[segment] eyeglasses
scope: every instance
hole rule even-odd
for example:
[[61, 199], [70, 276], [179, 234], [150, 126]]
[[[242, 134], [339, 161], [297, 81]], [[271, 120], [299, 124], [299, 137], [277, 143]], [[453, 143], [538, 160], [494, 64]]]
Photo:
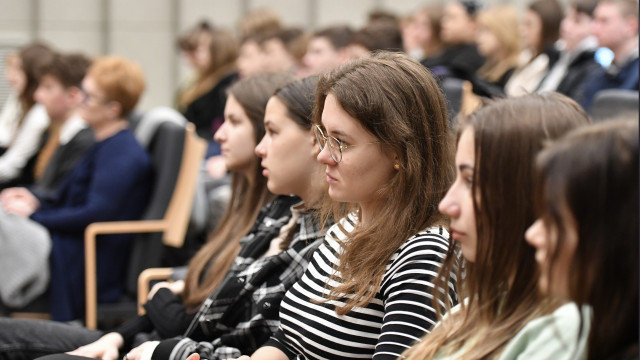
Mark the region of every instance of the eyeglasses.
[[81, 85], [79, 88], [81, 92], [83, 97], [82, 102], [83, 104], [87, 104], [91, 99], [97, 103], [106, 104], [112, 101], [112, 100], [105, 98], [101, 98], [92, 94], [91, 94], [85, 90]]
[[378, 141], [366, 143], [351, 145], [343, 145], [341, 141], [334, 137], [325, 135], [319, 125], [315, 125], [314, 131], [319, 146], [321, 150], [324, 150], [326, 144], [329, 143], [329, 152], [332, 159], [337, 163], [341, 162], [343, 150], [356, 146], [381, 143]]

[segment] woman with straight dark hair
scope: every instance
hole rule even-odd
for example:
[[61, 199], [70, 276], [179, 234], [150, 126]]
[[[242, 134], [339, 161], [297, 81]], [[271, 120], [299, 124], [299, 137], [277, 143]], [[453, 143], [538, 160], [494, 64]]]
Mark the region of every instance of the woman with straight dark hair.
[[[532, 248], [524, 242], [524, 233], [535, 219], [532, 192], [534, 188], [531, 164], [546, 140], [557, 138], [568, 131], [589, 122], [587, 115], [575, 102], [560, 94], [545, 94], [498, 100], [478, 110], [460, 123], [456, 156], [457, 178], [438, 207], [440, 211], [451, 218], [450, 232], [453, 239], [433, 290], [435, 296], [448, 287], [443, 280], [452, 272], [456, 274], [458, 281], [457, 293], [463, 301], [455, 309], [436, 307], [441, 320], [426, 337], [403, 355], [411, 359], [560, 359], [553, 356], [556, 343], [532, 348], [540, 351], [537, 355], [525, 356], [532, 349], [521, 343], [520, 353], [506, 355], [504, 351], [513, 336], [532, 319], [552, 310], [553, 304], [542, 300], [537, 293], [537, 272]], [[464, 258], [459, 265], [460, 255]]]
[[[638, 121], [634, 120], [605, 122], [574, 131], [541, 153], [537, 158], [538, 180], [539, 218], [526, 233], [526, 240], [536, 248], [536, 258], [540, 267], [539, 289], [562, 302], [571, 302], [564, 307], [589, 307], [593, 310], [575, 321], [583, 324], [579, 347], [582, 351], [586, 341], [586, 359], [638, 359], [638, 253], [639, 249], [638, 210], [639, 159], [638, 154]], [[576, 358], [585, 358], [584, 353], [575, 353]]]
[[[431, 298], [429, 291], [448, 245], [444, 218], [437, 212], [437, 205], [449, 183], [452, 174], [446, 106], [437, 84], [427, 69], [404, 55], [381, 52], [370, 58], [353, 61], [321, 77], [318, 85], [314, 118], [317, 141], [321, 150], [317, 158], [325, 170], [325, 179], [329, 184], [329, 196], [334, 202], [324, 206], [325, 217], [332, 213], [340, 222], [329, 229], [323, 243], [316, 252], [304, 276], [285, 294], [280, 311], [281, 328], [268, 343], [251, 356], [256, 359], [321, 358], [360, 358], [395, 359], [412, 343], [425, 333], [435, 320], [435, 312], [428, 302]], [[446, 293], [438, 296], [442, 306], [455, 304], [452, 278]]]

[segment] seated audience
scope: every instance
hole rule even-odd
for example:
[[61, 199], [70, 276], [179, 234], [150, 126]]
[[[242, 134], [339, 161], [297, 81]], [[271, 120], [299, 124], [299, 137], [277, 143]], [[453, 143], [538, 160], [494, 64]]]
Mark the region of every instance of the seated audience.
[[[449, 181], [451, 173], [447, 115], [444, 100], [434, 79], [423, 66], [403, 55], [380, 53], [370, 58], [353, 61], [321, 77], [316, 92], [315, 130], [320, 152], [317, 160], [323, 165], [331, 199], [338, 202], [324, 207], [325, 215], [332, 214], [341, 221], [329, 229], [323, 243], [315, 253], [304, 276], [287, 292], [280, 308], [280, 329], [268, 343], [251, 355], [253, 359], [326, 358], [396, 358], [428, 329], [435, 319], [433, 308], [426, 304], [431, 297], [427, 294], [447, 247], [446, 232], [436, 207]], [[454, 304], [456, 300], [452, 281], [447, 292], [438, 297], [442, 303]]]
[[478, 15], [477, 22], [478, 23], [476, 40], [478, 52], [487, 59], [483, 66], [478, 70], [477, 75], [473, 82], [474, 90], [481, 95], [488, 96], [494, 96], [503, 94], [505, 85], [517, 66], [520, 52], [520, 40], [518, 34], [518, 19], [516, 9], [510, 6], [501, 6], [481, 11]]
[[[590, 359], [638, 359], [638, 182], [638, 118], [627, 121], [602, 123], [574, 131], [541, 153], [537, 158], [538, 180], [539, 218], [526, 233], [526, 240], [536, 248], [536, 259], [540, 268], [539, 288], [544, 293], [565, 304], [554, 313], [530, 323], [527, 327], [543, 329], [549, 342], [559, 334], [556, 330], [567, 326], [565, 316], [558, 316], [560, 311], [573, 314], [572, 322], [583, 325], [578, 345], [575, 339], [568, 339], [567, 346], [577, 346], [581, 349], [572, 358]], [[547, 342], [541, 341], [539, 346], [546, 346]], [[579, 314], [576, 306], [584, 310]], [[562, 330], [559, 335], [564, 337]]]
[[584, 92], [584, 87], [589, 76], [600, 67], [595, 58], [595, 52], [598, 46], [598, 42], [592, 34], [593, 18], [593, 11], [597, 4], [597, 0], [575, 0], [570, 2], [560, 28], [560, 38], [562, 45], [559, 58], [549, 71], [536, 91], [540, 92], [547, 91], [556, 91], [566, 95], [580, 103]]
[[259, 42], [263, 53], [262, 59], [265, 72], [273, 73], [278, 72], [288, 72], [292, 74], [297, 75], [302, 65], [302, 59], [308, 47], [309, 36], [305, 31], [299, 28], [287, 28], [279, 30], [273, 31], [262, 35]]
[[[51, 242], [51, 253], [49, 259], [51, 277], [49, 286], [52, 318], [59, 321], [68, 321], [82, 318], [84, 310], [84, 230], [92, 222], [130, 220], [139, 218], [147, 203], [152, 177], [150, 159], [127, 128], [126, 116], [132, 111], [144, 89], [143, 71], [135, 64], [122, 58], [112, 56], [96, 59], [81, 84], [84, 98], [81, 115], [94, 132], [96, 143], [60, 185], [57, 195], [52, 199], [39, 198], [24, 188], [14, 189], [16, 196], [10, 204], [2, 203], [4, 210], [18, 217], [28, 218], [47, 228], [51, 239], [41, 239], [46, 247]], [[97, 268], [98, 302], [111, 302], [119, 299], [122, 291], [122, 281], [130, 245], [130, 235], [112, 235], [99, 238], [97, 246]]]
[[282, 29], [281, 21], [278, 15], [272, 10], [265, 8], [262, 8], [253, 10], [245, 14], [240, 20], [238, 24], [238, 32], [241, 39], [252, 36], [263, 34]]
[[33, 183], [33, 160], [39, 149], [41, 137], [49, 125], [49, 119], [43, 106], [37, 104], [34, 95], [39, 83], [43, 68], [52, 60], [54, 53], [48, 46], [38, 43], [34, 43], [21, 48], [8, 74], [13, 79], [11, 82], [17, 94], [19, 105], [16, 110], [2, 116], [2, 126], [7, 132], [0, 132], [0, 189], [12, 186]]
[[187, 120], [195, 124], [197, 135], [210, 142], [207, 157], [220, 154], [220, 145], [212, 140], [214, 133], [223, 121], [226, 96], [226, 90], [237, 77], [235, 66], [238, 55], [238, 45], [234, 36], [230, 33], [223, 30], [212, 30], [209, 41], [198, 46], [205, 47], [196, 51], [203, 52], [201, 68], [198, 69], [198, 77], [194, 84], [183, 91], [179, 100], [179, 108]]
[[238, 74], [240, 78], [245, 78], [267, 72], [265, 71], [263, 60], [263, 51], [260, 45], [260, 35], [251, 35], [253, 36], [248, 36], [242, 39], [239, 49], [239, 52], [237, 60], [237, 64]]
[[[84, 98], [80, 85], [88, 68], [91, 64], [91, 60], [80, 54], [56, 54], [52, 60], [44, 69], [40, 84], [35, 93], [35, 99], [44, 106], [50, 121], [50, 125], [46, 140], [36, 159], [34, 170], [34, 176], [35, 184], [28, 189], [40, 198], [49, 198], [54, 196], [59, 184], [64, 177], [74, 169], [77, 163], [94, 143], [94, 134], [80, 115], [80, 107]], [[8, 188], [0, 196], [9, 192]]]
[[350, 60], [369, 57], [373, 52], [381, 50], [396, 52], [402, 51], [402, 37], [399, 26], [394, 22], [386, 20], [384, 21], [375, 21], [367, 25], [363, 28], [353, 33], [349, 41], [348, 50]]
[[439, 78], [451, 77], [464, 79], [468, 79], [475, 74], [485, 61], [484, 57], [478, 53], [477, 47], [475, 41], [477, 30], [477, 15], [481, 8], [481, 4], [475, 0], [451, 1], [445, 8], [441, 24], [441, 39], [444, 44], [445, 48], [441, 53], [423, 59], [421, 63], [432, 71]]
[[533, 93], [537, 88], [549, 69], [554, 64], [558, 57], [558, 52], [555, 45], [559, 37], [560, 24], [563, 18], [563, 9], [557, 0], [535, 0], [528, 5], [521, 27], [521, 33], [524, 49], [521, 54], [518, 67], [505, 86], [505, 91], [508, 96], [516, 96]]
[[[511, 339], [531, 320], [550, 311], [553, 304], [540, 298], [537, 293], [538, 276], [533, 248], [524, 241], [525, 230], [535, 221], [533, 201], [533, 168], [522, 164], [531, 164], [545, 142], [559, 137], [570, 130], [588, 123], [589, 118], [579, 105], [562, 95], [553, 93], [542, 95], [528, 95], [516, 98], [498, 100], [478, 110], [462, 121], [457, 133], [458, 141], [455, 161], [457, 178], [439, 205], [440, 212], [451, 218], [450, 229], [453, 240], [433, 291], [434, 297], [449, 288], [443, 280], [452, 272], [456, 274], [458, 281], [457, 291], [462, 300], [454, 309], [437, 307], [440, 320], [428, 335], [403, 355], [410, 359], [569, 359], [570, 349], [564, 349], [561, 339], [549, 339], [548, 343], [537, 344], [535, 332], [513, 344]], [[567, 337], [576, 336], [579, 329], [564, 329]], [[462, 263], [457, 263], [462, 255]]]
[[442, 11], [442, 7], [438, 5], [431, 5], [422, 8], [416, 11], [401, 22], [402, 39], [404, 52], [414, 59], [419, 61], [427, 57], [432, 57], [441, 52], [443, 47], [440, 35]]
[[[223, 223], [190, 263], [185, 281], [162, 283], [153, 287], [145, 306], [146, 314], [97, 339], [102, 334], [79, 328], [71, 328], [41, 322], [9, 320], [15, 328], [30, 329], [46, 347], [46, 351], [29, 347], [33, 342], [24, 335], [0, 331], [0, 340], [13, 345], [14, 351], [6, 353], [12, 356], [43, 354], [71, 350], [84, 344], [72, 354], [105, 358], [118, 358], [118, 351], [132, 359], [138, 359], [145, 348], [157, 358], [182, 358], [181, 353], [194, 351], [194, 347], [199, 341], [198, 352], [210, 360], [249, 353], [268, 338], [278, 325], [278, 304], [288, 286], [301, 276], [312, 250], [316, 248], [324, 234], [314, 216], [313, 203], [325, 191], [323, 183], [316, 181], [320, 186], [309, 186], [321, 170], [314, 161], [313, 142], [308, 142], [309, 153], [293, 161], [288, 152], [263, 160], [268, 170], [264, 170], [252, 149], [265, 134], [264, 117], [266, 104], [274, 90], [293, 78], [280, 74], [270, 74], [242, 80], [231, 87], [225, 111], [228, 118], [216, 135], [222, 141], [225, 157], [234, 178], [233, 198]], [[300, 121], [309, 123], [312, 101], [309, 96], [315, 83], [311, 79], [303, 85], [289, 85], [278, 92], [285, 102], [292, 101], [292, 115], [277, 113], [278, 129], [284, 131], [285, 137], [276, 142], [286, 147], [300, 145], [304, 134], [295, 133], [299, 114], [307, 114]], [[269, 189], [277, 193], [302, 193], [303, 204], [294, 206], [301, 199], [291, 196], [273, 196]], [[35, 331], [38, 325], [51, 327], [51, 331]], [[163, 340], [157, 343], [139, 343], [147, 340]], [[67, 328], [70, 335], [56, 335]], [[307, 128], [307, 138], [312, 136]], [[318, 167], [314, 172], [310, 167]]]
[[324, 73], [332, 70], [349, 60], [348, 46], [350, 38], [353, 32], [347, 25], [335, 26], [323, 29], [315, 32], [309, 42], [307, 50], [303, 58], [303, 73], [310, 75], [315, 75]]
[[582, 106], [589, 111], [596, 93], [601, 90], [608, 89], [620, 89], [639, 90], [639, 82], [638, 28], [638, 2], [634, 0], [600, 0], [594, 11], [594, 17], [593, 32], [598, 41], [600, 46], [607, 47], [614, 53], [613, 63], [606, 69], [602, 68], [596, 71], [585, 81], [584, 96]]
[[176, 93], [176, 108], [180, 108], [184, 104], [181, 104], [182, 98], [184, 91], [195, 85], [198, 80], [199, 74], [205, 72], [210, 62], [209, 47], [211, 43], [213, 28], [207, 21], [202, 21], [178, 38], [177, 45], [181, 55], [185, 60], [191, 71], [183, 82], [179, 86]]

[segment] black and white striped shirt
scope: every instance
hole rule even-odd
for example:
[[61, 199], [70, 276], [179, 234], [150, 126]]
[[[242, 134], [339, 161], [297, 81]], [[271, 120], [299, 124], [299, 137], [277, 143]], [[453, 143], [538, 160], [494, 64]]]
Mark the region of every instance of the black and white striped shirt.
[[[373, 300], [365, 307], [355, 308], [345, 315], [337, 316], [334, 305], [345, 305], [339, 300], [326, 302], [329, 292], [339, 283], [330, 279], [338, 264], [341, 250], [340, 242], [348, 241], [348, 236], [335, 224], [328, 232], [323, 243], [316, 251], [304, 275], [286, 294], [280, 309], [281, 327], [266, 345], [277, 347], [291, 358], [312, 359], [395, 359], [427, 332], [437, 320], [432, 304], [433, 282], [445, 256], [448, 245], [448, 233], [443, 228], [433, 227], [411, 237], [393, 254], [387, 266], [381, 286]], [[353, 231], [354, 219], [342, 219], [341, 223], [347, 233]], [[453, 281], [449, 282], [449, 300], [453, 306], [456, 302]]]

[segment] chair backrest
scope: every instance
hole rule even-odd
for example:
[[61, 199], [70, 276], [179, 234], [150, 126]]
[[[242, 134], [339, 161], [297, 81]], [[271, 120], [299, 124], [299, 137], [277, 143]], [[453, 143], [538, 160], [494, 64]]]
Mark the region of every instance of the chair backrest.
[[[141, 220], [157, 220], [164, 219], [172, 200], [179, 176], [186, 138], [186, 129], [169, 121], [158, 126], [147, 149], [150, 155], [155, 179], [149, 203]], [[129, 263], [126, 276], [126, 291], [129, 295], [137, 293], [137, 276], [145, 269], [160, 266], [163, 252], [162, 233], [143, 233], [135, 236], [129, 256]]]
[[601, 121], [616, 118], [616, 117], [629, 114], [638, 117], [639, 108], [639, 92], [632, 90], [612, 89], [600, 90], [595, 96], [589, 112], [594, 122], [595, 121]]
[[186, 133], [179, 175], [175, 185], [172, 198], [164, 218], [169, 222], [168, 230], [164, 233], [163, 242], [166, 246], [178, 247], [182, 246], [188, 226], [197, 183], [198, 175], [207, 147], [206, 141], [197, 136], [195, 132], [195, 127], [191, 122], [186, 125]]

